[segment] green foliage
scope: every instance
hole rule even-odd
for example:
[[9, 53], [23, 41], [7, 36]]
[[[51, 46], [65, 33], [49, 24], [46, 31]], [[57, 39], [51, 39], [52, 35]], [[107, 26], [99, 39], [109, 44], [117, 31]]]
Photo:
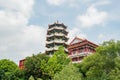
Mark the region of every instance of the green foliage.
[[[90, 71], [88, 70], [92, 70], [96, 67], [99, 68], [103, 67], [100, 65], [104, 65], [105, 64], [101, 61], [103, 61], [103, 57], [101, 56], [99, 55], [101, 54], [96, 54], [98, 53], [90, 55], [87, 57], [85, 57], [81, 65], [82, 65], [81, 69], [85, 72]], [[90, 68], [95, 67], [93, 69]], [[98, 66], [99, 67], [97, 67], [97, 66]]]
[[82, 73], [85, 80], [119, 80], [120, 78], [120, 74], [119, 76], [120, 70], [120, 56], [119, 58], [120, 52], [120, 41], [115, 42], [114, 40], [109, 40], [111, 41], [107, 41], [105, 42], [100, 46], [96, 49], [96, 53], [89, 56], [85, 58], [84, 59], [82, 62], [83, 63], [80, 63], [78, 67], [79, 67], [80, 72]]
[[47, 63], [49, 59], [49, 56], [48, 56], [44, 54], [36, 54], [38, 55], [34, 55], [31, 57], [27, 57], [25, 61], [25, 67], [24, 72], [25, 70], [25, 76], [27, 80], [32, 74], [34, 77], [36, 78], [34, 79], [40, 78], [44, 78], [48, 75], [47, 74], [44, 69], [45, 68]]
[[97, 53], [95, 54], [93, 54], [85, 58], [81, 64], [80, 65], [80, 70], [83, 74], [85, 79], [90, 80], [97, 80], [95, 79], [100, 80], [102, 80], [108, 77], [105, 76], [107, 76], [105, 72], [107, 71], [105, 70], [106, 68], [105, 69], [106, 65], [105, 67], [106, 63], [104, 61], [104, 57]]
[[55, 76], [53, 75], [61, 71], [63, 68], [64, 67], [68, 64], [69, 64], [70, 60], [67, 56], [67, 55], [64, 51], [64, 47], [59, 47], [58, 51], [55, 52], [53, 56], [49, 59], [46, 70], [50, 76], [51, 77]]
[[31, 75], [29, 78], [29, 80], [35, 80], [33, 76]]
[[18, 67], [14, 62], [7, 59], [3, 59], [1, 60], [0, 61], [0, 80], [18, 80], [19, 78], [15, 75], [15, 71], [19, 68]]
[[111, 80], [120, 80], [120, 57], [116, 57], [114, 61], [115, 61], [115, 68], [111, 71], [109, 75], [110, 79]]
[[2, 69], [0, 69], [0, 80], [2, 80], [4, 78], [5, 74], [4, 70]]
[[[116, 42], [113, 40], [108, 41], [103, 42], [103, 44], [96, 49], [96, 52], [100, 53], [102, 55], [106, 56], [110, 58], [116, 58], [114, 57], [120, 56], [120, 41], [116, 41]], [[113, 60], [115, 59], [111, 59]]]
[[20, 69], [16, 69], [14, 73], [17, 78], [21, 80], [24, 80], [25, 76], [24, 71]]
[[0, 80], [120, 80], [120, 41], [117, 41], [112, 40], [104, 42], [101, 46], [100, 46], [96, 49], [96, 53], [88, 56], [84, 58], [82, 62], [78, 64], [72, 64], [70, 63], [70, 59], [68, 58], [66, 52], [65, 54], [64, 49], [65, 48], [61, 47], [57, 50], [52, 57], [50, 57], [44, 54], [40, 54], [34, 55], [31, 57], [27, 57], [25, 61], [25, 66], [24, 70], [22, 70], [18, 69], [18, 67], [14, 62], [7, 59], [4, 59], [0, 60]]
[[117, 69], [112, 70], [109, 75], [109, 80], [120, 80], [120, 69], [116, 68]]
[[63, 70], [58, 73], [56, 73], [53, 79], [54, 80], [81, 80], [82, 75], [79, 73], [79, 69], [72, 64], [70, 64], [66, 66], [62, 69]]
[[38, 80], [42, 80], [44, 79], [38, 78], [36, 79]]
[[119, 69], [120, 69], [120, 56], [118, 58], [117, 56], [114, 60], [115, 62], [115, 67]]
[[112, 69], [116, 66], [116, 62], [115, 61], [116, 57], [120, 56], [120, 41], [116, 41], [116, 42], [113, 40], [109, 40], [111, 41], [107, 41], [102, 44], [102, 46], [98, 47], [96, 50], [97, 52], [103, 56], [104, 56], [104, 61], [106, 64], [104, 68], [106, 68], [106, 72], [108, 73], [111, 72]]
[[14, 62], [7, 59], [3, 59], [1, 60], [0, 61], [0, 69], [4, 70], [4, 72], [12, 72], [17, 68], [19, 67], [14, 63]]

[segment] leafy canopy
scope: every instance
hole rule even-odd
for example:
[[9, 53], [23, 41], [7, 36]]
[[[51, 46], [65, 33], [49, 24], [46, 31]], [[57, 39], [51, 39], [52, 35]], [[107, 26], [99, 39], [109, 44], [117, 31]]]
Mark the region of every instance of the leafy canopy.
[[26, 79], [27, 79], [32, 75], [35, 79], [39, 78], [43, 78], [47, 75], [44, 69], [45, 68], [47, 63], [49, 59], [49, 56], [44, 54], [40, 54], [42, 53], [35, 55], [34, 55], [31, 57], [27, 57], [25, 61], [25, 70], [24, 68]]
[[62, 69], [63, 70], [58, 73], [56, 73], [53, 79], [54, 80], [81, 80], [81, 76], [83, 76], [79, 73], [79, 69], [72, 64], [68, 64], [70, 65], [67, 65]]
[[63, 68], [64, 67], [68, 64], [69, 64], [70, 60], [67, 56], [67, 55], [64, 50], [64, 47], [60, 46], [62, 47], [59, 47], [58, 51], [56, 51], [50, 59], [49, 59], [46, 70], [47, 70], [48, 74], [52, 77], [57, 73], [61, 71]]

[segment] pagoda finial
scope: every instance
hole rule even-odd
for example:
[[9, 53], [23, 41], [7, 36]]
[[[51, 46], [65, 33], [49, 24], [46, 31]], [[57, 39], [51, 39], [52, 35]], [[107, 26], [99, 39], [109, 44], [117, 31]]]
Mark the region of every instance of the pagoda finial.
[[58, 19], [57, 21], [57, 25], [59, 23]]

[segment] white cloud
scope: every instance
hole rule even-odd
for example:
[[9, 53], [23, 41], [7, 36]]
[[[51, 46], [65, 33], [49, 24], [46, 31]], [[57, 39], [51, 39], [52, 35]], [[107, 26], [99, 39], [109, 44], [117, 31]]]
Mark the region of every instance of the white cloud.
[[77, 7], [82, 3], [84, 3], [84, 1], [78, 0], [46, 0], [48, 4], [56, 6], [67, 5], [69, 7]]
[[99, 39], [105, 38], [105, 35], [101, 34], [99, 34], [98, 36], [98, 40]]
[[49, 4], [58, 6], [64, 3], [66, 1], [64, 0], [47, 0], [47, 1]]
[[81, 24], [82, 27], [92, 27], [96, 25], [99, 25], [104, 24], [106, 19], [107, 19], [108, 15], [108, 13], [104, 11], [97, 11], [99, 10], [94, 7], [95, 6], [90, 6], [87, 10], [85, 14], [77, 16], [78, 23]]
[[31, 16], [34, 2], [34, 0], [28, 0], [30, 1], [22, 0], [0, 0], [0, 29], [1, 27], [0, 31], [4, 31], [4, 30], [6, 31], [11, 30], [15, 31], [18, 27], [20, 29], [22, 28], [28, 24], [28, 20], [30, 17]]
[[[58, 6], [64, 5], [67, 7], [72, 7], [79, 8], [81, 6], [86, 6], [91, 5], [91, 4], [95, 6], [106, 5], [110, 4], [112, 2], [109, 0], [46, 0], [47, 3], [51, 5]], [[67, 5], [68, 6], [66, 6], [66, 5]]]
[[28, 23], [27, 19], [29, 19], [24, 16], [22, 16], [24, 15], [18, 12], [14, 12], [16, 13], [9, 11], [0, 10], [0, 26], [1, 30], [0, 31], [3, 30], [1, 31], [6, 30], [10, 30], [15, 29], [20, 27], [24, 27], [24, 25], [25, 25]]
[[101, 0], [95, 3], [92, 4], [95, 6], [107, 5], [111, 3], [111, 1], [109, 0]]
[[[30, 56], [34, 53], [35, 54], [39, 52], [43, 52], [45, 48], [45, 43], [46, 33], [46, 29], [44, 27], [32, 25], [30, 26], [28, 26], [22, 30], [19, 34], [13, 35], [10, 36], [12, 37], [7, 37], [2, 40], [0, 40], [0, 45], [1, 43], [0, 48], [0, 53], [2, 53], [0, 57], [1, 58], [8, 58], [18, 62], [18, 60], [22, 59], [28, 56]], [[6, 39], [8, 40], [5, 40]]]
[[120, 39], [120, 35], [119, 37], [120, 33], [116, 33], [110, 32], [112, 33], [100, 33], [97, 38], [97, 42], [100, 43], [102, 42], [112, 40], [110, 39], [119, 40]]
[[20, 12], [26, 16], [27, 16], [31, 13], [28, 13], [32, 11], [32, 7], [34, 4], [34, 0], [27, 0], [29, 1], [23, 0], [0, 0], [0, 7], [1, 7], [5, 10], [17, 12]]
[[32, 25], [28, 25], [30, 17], [32, 16], [33, 10], [34, 0], [4, 0], [0, 0], [0, 59], [7, 58], [12, 60], [18, 63], [19, 60], [24, 58], [28, 56], [30, 56], [34, 53], [43, 52], [44, 50], [45, 45], [46, 29], [42, 26]]

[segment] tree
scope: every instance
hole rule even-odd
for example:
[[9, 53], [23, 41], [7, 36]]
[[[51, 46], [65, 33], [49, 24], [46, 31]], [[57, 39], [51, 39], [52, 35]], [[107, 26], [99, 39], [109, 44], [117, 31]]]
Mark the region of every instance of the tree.
[[57, 50], [49, 60], [47, 65], [46, 72], [48, 72], [49, 76], [52, 78], [56, 73], [60, 72], [63, 68], [64, 67], [68, 64], [69, 64], [70, 60], [67, 56], [67, 55], [64, 51], [64, 47], [60, 46], [62, 47], [59, 47], [58, 52]]
[[102, 80], [106, 78], [107, 78], [106, 75], [104, 67], [105, 67], [104, 57], [97, 53], [95, 54], [93, 54], [85, 58], [84, 59], [82, 63], [80, 63], [80, 68], [79, 66], [80, 70], [80, 71], [83, 75], [84, 79], [91, 80], [97, 80], [95, 79], [100, 80]]
[[5, 73], [3, 69], [0, 69], [0, 80], [2, 80], [5, 75]]
[[100, 54], [113, 59], [110, 60], [114, 60], [114, 58], [117, 58], [115, 57], [120, 56], [120, 41], [116, 41], [116, 42], [113, 40], [108, 41], [102, 42], [104, 43], [100, 45], [102, 46], [99, 46], [96, 50], [96, 52], [100, 53]]
[[96, 53], [97, 51], [100, 55], [101, 53], [101, 56], [104, 56], [104, 60], [106, 64], [104, 68], [106, 69], [106, 73], [112, 72], [111, 71], [116, 65], [115, 66], [115, 61], [116, 57], [119, 57], [120, 55], [120, 41], [117, 41], [111, 40], [109, 41], [102, 42], [104, 43], [96, 49]]
[[16, 77], [20, 80], [24, 80], [25, 79], [25, 75], [24, 70], [18, 69], [16, 69], [14, 73]]
[[33, 76], [31, 75], [29, 78], [29, 80], [35, 80]]
[[4, 59], [0, 60], [0, 69], [4, 70], [6, 72], [11, 72], [16, 71], [14, 70], [18, 68], [18, 67], [14, 62], [7, 59]]
[[109, 79], [112, 80], [120, 80], [120, 57], [116, 57], [114, 61], [115, 61], [115, 67], [109, 74]]
[[79, 69], [72, 64], [68, 64], [70, 65], [67, 65], [62, 69], [63, 70], [58, 73], [56, 73], [53, 79], [54, 80], [81, 80], [82, 76], [79, 72]]
[[19, 77], [15, 76], [15, 72], [18, 68], [18, 67], [14, 62], [7, 59], [4, 59], [0, 60], [0, 80], [18, 80], [18, 78]]
[[[115, 79], [117, 80], [119, 77], [120, 64], [119, 61], [120, 63], [120, 56], [119, 58], [120, 52], [120, 41], [115, 42], [114, 40], [109, 40], [111, 41], [107, 41], [105, 42], [100, 46], [96, 49], [96, 53], [89, 56], [83, 59], [82, 63], [79, 64], [79, 68], [81, 73], [83, 74], [84, 78], [84, 79], [91, 80], [113, 80], [115, 78], [114, 74], [118, 75], [118, 77]], [[110, 77], [111, 76], [113, 77]]]
[[40, 54], [42, 53], [35, 55], [34, 55], [31, 57], [27, 57], [25, 60], [25, 67], [24, 72], [25, 70], [25, 76], [27, 80], [31, 75], [36, 79], [39, 78], [44, 78], [48, 75], [47, 74], [44, 69], [45, 68], [47, 63], [49, 59], [49, 56], [48, 56], [44, 54]]
[[113, 70], [109, 73], [109, 80], [120, 80], [120, 70], [117, 68]]

